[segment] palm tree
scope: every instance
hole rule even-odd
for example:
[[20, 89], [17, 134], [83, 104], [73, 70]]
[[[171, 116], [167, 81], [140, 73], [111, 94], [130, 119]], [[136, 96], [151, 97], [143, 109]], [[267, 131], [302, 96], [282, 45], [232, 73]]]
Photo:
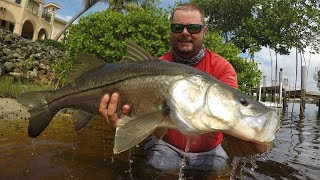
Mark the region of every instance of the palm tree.
[[72, 18], [65, 26], [60, 32], [54, 39], [54, 40], [58, 40], [61, 36], [71, 25], [71, 24], [85, 12], [98, 2], [105, 2], [109, 4], [109, 9], [111, 9], [117, 11], [124, 11], [126, 6], [131, 6], [131, 8], [134, 6], [139, 6], [140, 3], [142, 7], [143, 6], [150, 5], [150, 6], [155, 5], [158, 0], [83, 0], [82, 5], [83, 3], [83, 7], [81, 11], [74, 16]]
[[65, 32], [67, 28], [69, 28], [74, 21], [78, 18], [85, 12], [98, 2], [102, 1], [107, 2], [109, 1], [106, 0], [83, 0], [82, 5], [83, 3], [83, 7], [81, 11], [79, 12], [74, 16], [72, 18], [65, 26], [60, 32], [54, 39], [57, 40], [61, 37], [61, 35]]

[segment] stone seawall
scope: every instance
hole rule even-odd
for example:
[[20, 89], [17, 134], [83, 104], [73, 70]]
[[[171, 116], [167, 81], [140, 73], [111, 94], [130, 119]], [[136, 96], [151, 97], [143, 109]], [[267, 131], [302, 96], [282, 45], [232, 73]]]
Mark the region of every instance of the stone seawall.
[[51, 46], [47, 46], [38, 42], [33, 42], [29, 40], [25, 39], [20, 36], [16, 34], [11, 34], [10, 32], [0, 29], [0, 77], [4, 76], [13, 78], [28, 82], [45, 83], [49, 83], [53, 79], [54, 75], [54, 70], [50, 67], [57, 61], [62, 61], [65, 57], [65, 53]]
[[31, 117], [30, 116], [30, 115], [25, 107], [18, 103], [15, 99], [7, 98], [0, 98], [0, 120], [17, 120], [22, 119], [26, 120]]

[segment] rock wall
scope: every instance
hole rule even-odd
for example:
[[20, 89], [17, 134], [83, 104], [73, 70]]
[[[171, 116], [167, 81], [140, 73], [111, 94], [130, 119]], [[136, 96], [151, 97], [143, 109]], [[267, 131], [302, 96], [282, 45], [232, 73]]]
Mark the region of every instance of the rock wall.
[[20, 36], [16, 34], [11, 34], [10, 32], [0, 29], [0, 77], [6, 76], [7, 77], [12, 77], [17, 80], [39, 83], [47, 83], [51, 82], [54, 76], [54, 70], [50, 67], [57, 61], [62, 61], [65, 57], [65, 53], [53, 47], [42, 44], [37, 42], [33, 42], [29, 40], [25, 39]]

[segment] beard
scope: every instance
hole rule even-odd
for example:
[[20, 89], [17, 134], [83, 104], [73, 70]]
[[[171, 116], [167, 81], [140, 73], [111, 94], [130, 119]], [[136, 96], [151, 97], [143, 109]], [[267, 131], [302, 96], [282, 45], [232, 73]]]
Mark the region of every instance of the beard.
[[176, 45], [175, 49], [178, 54], [183, 57], [190, 57], [196, 54], [197, 54], [195, 47], [195, 45], [192, 39], [190, 38], [186, 38], [182, 37], [178, 39]]

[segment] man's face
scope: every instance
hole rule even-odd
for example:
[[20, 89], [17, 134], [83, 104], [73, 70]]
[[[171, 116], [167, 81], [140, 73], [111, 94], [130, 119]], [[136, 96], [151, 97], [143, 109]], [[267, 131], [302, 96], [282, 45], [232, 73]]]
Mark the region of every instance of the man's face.
[[[171, 44], [172, 46], [176, 51], [179, 55], [185, 58], [190, 58], [195, 56], [200, 50], [202, 46], [202, 44], [203, 38], [207, 27], [203, 27], [200, 32], [196, 34], [192, 34], [188, 32], [186, 26], [181, 33], [177, 33], [171, 32], [170, 37]], [[172, 18], [171, 24], [180, 24], [184, 25], [193, 24], [198, 24], [203, 25], [201, 15], [198, 11], [194, 10], [176, 10]]]

